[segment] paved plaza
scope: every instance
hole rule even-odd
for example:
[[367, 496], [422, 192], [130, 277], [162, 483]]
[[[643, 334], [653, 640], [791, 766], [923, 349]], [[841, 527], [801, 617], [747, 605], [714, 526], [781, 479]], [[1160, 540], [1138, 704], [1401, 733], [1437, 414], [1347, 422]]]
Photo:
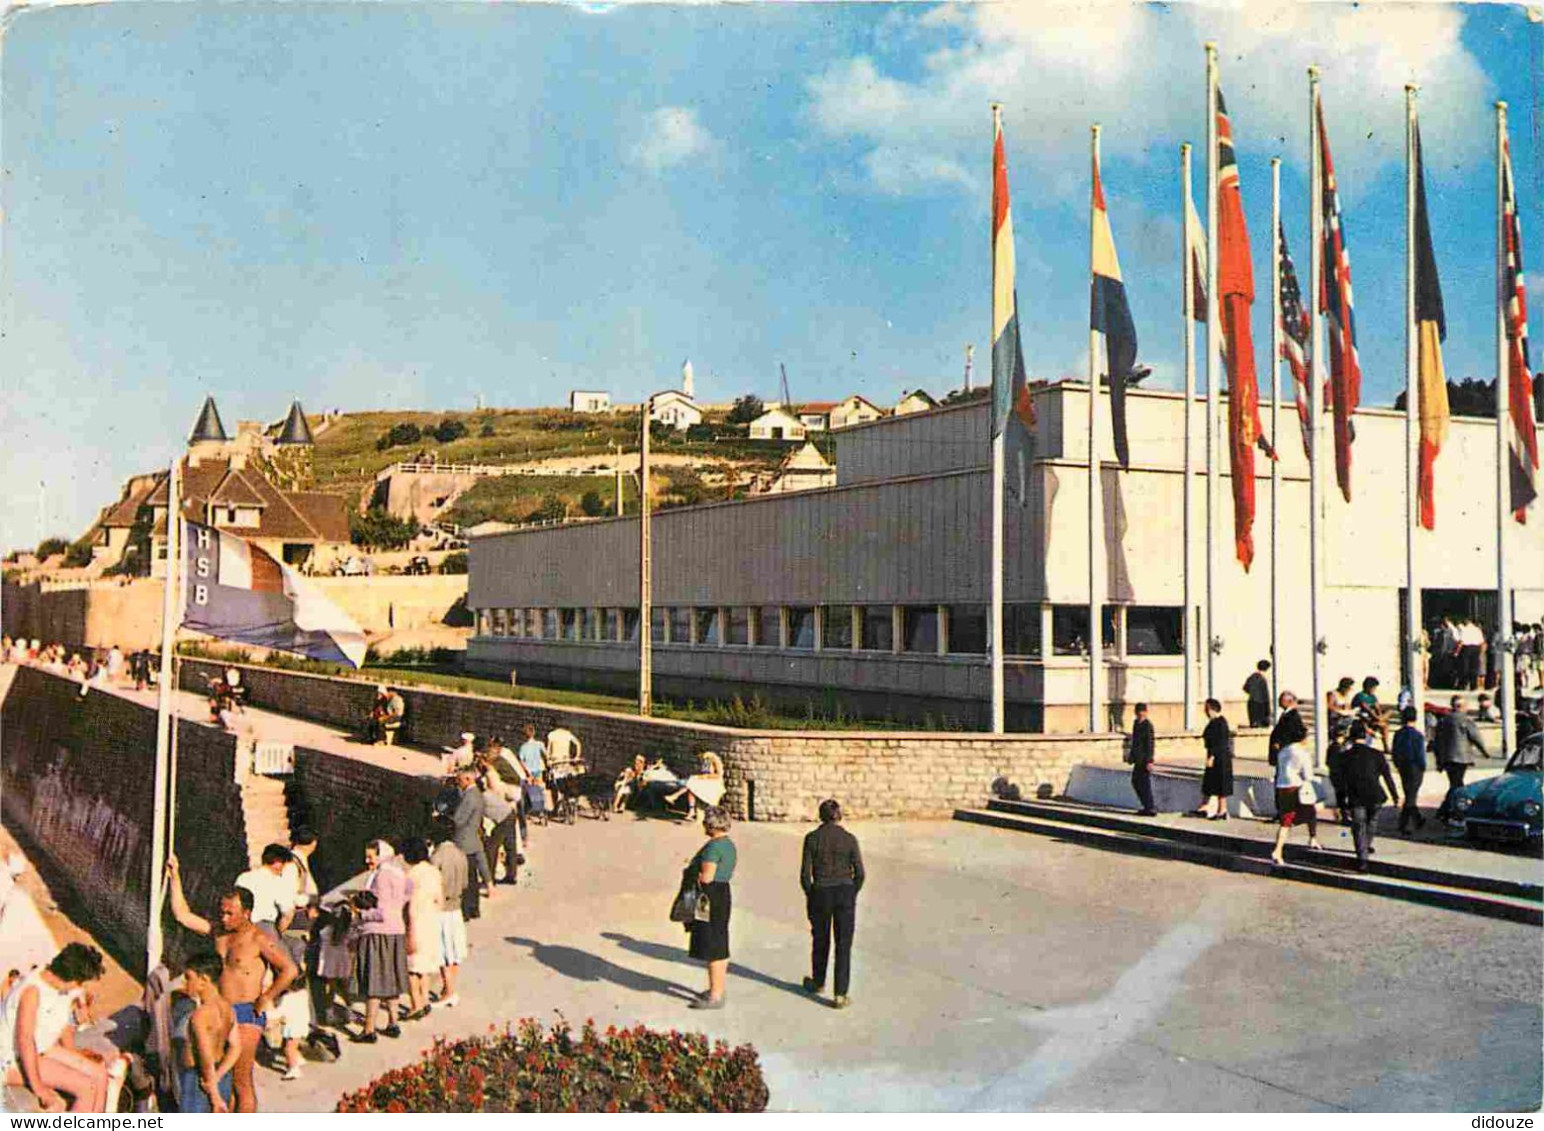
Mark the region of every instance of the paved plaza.
[[348, 1047], [339, 1064], [311, 1066], [298, 1084], [259, 1076], [265, 1109], [328, 1110], [341, 1091], [410, 1058], [436, 1035], [465, 1036], [522, 1016], [695, 1029], [760, 1050], [776, 1110], [1504, 1110], [1538, 1106], [1542, 1086], [1539, 929], [1375, 898], [1133, 857], [951, 822], [854, 823], [871, 875], [860, 902], [852, 1008], [840, 1013], [813, 1002], [798, 987], [809, 957], [796, 875], [802, 827], [739, 824], [732, 833], [739, 847], [729, 1004], [721, 1013], [689, 1011], [686, 996], [704, 985], [703, 971], [685, 957], [684, 934], [665, 917], [680, 867], [701, 841], [698, 828], [626, 817], [534, 831], [534, 884], [502, 892], [470, 930], [474, 949], [464, 971], [463, 1004], [374, 1047]]

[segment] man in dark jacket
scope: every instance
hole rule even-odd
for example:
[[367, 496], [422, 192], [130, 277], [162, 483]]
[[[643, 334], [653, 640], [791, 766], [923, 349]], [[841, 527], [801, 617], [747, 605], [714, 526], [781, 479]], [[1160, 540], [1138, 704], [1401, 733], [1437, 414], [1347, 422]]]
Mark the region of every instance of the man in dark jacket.
[[1398, 801], [1398, 791], [1386, 758], [1380, 750], [1367, 744], [1368, 728], [1361, 719], [1352, 722], [1349, 735], [1351, 744], [1345, 754], [1343, 771], [1346, 791], [1345, 803], [1350, 812], [1358, 870], [1366, 872], [1368, 857], [1374, 852], [1373, 843], [1377, 811], [1387, 801]]
[[1449, 712], [1438, 719], [1433, 740], [1433, 750], [1438, 770], [1447, 773], [1450, 788], [1436, 815], [1439, 820], [1446, 820], [1451, 812], [1451, 802], [1456, 790], [1462, 787], [1469, 766], [1473, 764], [1476, 756], [1485, 758], [1488, 754], [1475, 724], [1464, 711], [1462, 696], [1451, 697]]
[[1147, 703], [1137, 703], [1135, 707], [1135, 719], [1131, 733], [1128, 760], [1132, 766], [1131, 783], [1141, 805], [1137, 815], [1146, 817], [1157, 816], [1151, 786], [1151, 765], [1155, 756], [1155, 734], [1153, 726], [1147, 716], [1148, 708]]
[[[1297, 728], [1305, 726], [1297, 709], [1297, 699], [1291, 691], [1283, 691], [1280, 695], [1278, 701], [1281, 711], [1268, 739], [1268, 760], [1270, 765], [1276, 766], [1280, 749], [1296, 740], [1285, 736], [1294, 733], [1299, 733]], [[1288, 715], [1296, 721], [1292, 723], [1287, 722]]]
[[841, 810], [835, 799], [827, 799], [819, 805], [820, 827], [806, 835], [803, 844], [800, 878], [812, 932], [812, 975], [802, 980], [805, 991], [819, 994], [824, 988], [833, 928], [835, 932], [835, 1009], [847, 1008], [849, 1001], [850, 965], [857, 896], [866, 878], [857, 838], [840, 826]]
[[1248, 725], [1253, 728], [1263, 728], [1271, 725], [1270, 716], [1269, 684], [1265, 673], [1270, 670], [1271, 664], [1269, 660], [1260, 660], [1257, 665], [1256, 669], [1246, 680], [1243, 687], [1247, 700]]
[[1407, 834], [1412, 824], [1419, 828], [1424, 826], [1425, 821], [1418, 808], [1417, 801], [1420, 786], [1426, 771], [1425, 737], [1417, 725], [1418, 713], [1414, 706], [1408, 706], [1401, 712], [1402, 725], [1392, 738], [1392, 753], [1394, 766], [1399, 775], [1403, 796], [1403, 803], [1399, 818], [1399, 833]]

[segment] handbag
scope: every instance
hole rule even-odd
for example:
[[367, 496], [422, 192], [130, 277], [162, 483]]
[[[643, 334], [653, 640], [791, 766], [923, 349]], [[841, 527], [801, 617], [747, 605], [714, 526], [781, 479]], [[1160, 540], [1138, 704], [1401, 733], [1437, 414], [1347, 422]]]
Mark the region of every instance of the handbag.
[[689, 925], [695, 922], [708, 922], [711, 918], [711, 899], [692, 876], [696, 869], [689, 865], [683, 872], [682, 884], [672, 905], [669, 917], [671, 921]]

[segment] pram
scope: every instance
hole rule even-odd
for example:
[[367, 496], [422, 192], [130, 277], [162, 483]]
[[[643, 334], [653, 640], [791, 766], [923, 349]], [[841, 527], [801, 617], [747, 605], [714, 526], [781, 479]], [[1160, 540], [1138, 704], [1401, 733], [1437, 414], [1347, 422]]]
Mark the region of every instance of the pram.
[[552, 778], [552, 791], [554, 799], [553, 818], [573, 825], [578, 815], [580, 800], [587, 801], [590, 814], [609, 821], [611, 805], [614, 798], [614, 783], [610, 777], [601, 773], [579, 772], [558, 777], [555, 773]]

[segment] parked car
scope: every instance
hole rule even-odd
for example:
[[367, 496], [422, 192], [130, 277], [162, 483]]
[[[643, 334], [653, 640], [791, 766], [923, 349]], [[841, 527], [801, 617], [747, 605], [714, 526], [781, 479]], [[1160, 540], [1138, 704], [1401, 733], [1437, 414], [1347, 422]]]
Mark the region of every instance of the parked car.
[[1541, 759], [1544, 755], [1544, 735], [1535, 734], [1522, 743], [1501, 775], [1465, 786], [1454, 795], [1453, 806], [1456, 819], [1469, 839], [1525, 844], [1537, 849], [1544, 841], [1544, 775], [1541, 771]]
[[404, 571], [407, 575], [427, 575], [431, 573], [429, 559], [421, 554], [410, 559]]

